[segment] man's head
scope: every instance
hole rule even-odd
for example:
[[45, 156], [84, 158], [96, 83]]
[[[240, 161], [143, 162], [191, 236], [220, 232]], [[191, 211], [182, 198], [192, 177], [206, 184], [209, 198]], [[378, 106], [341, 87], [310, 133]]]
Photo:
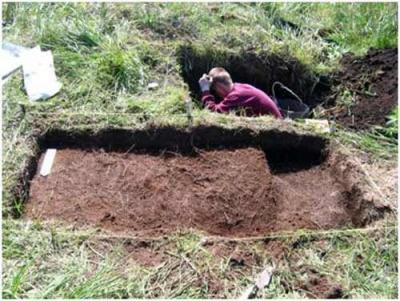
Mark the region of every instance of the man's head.
[[224, 68], [220, 67], [215, 67], [209, 71], [208, 75], [211, 79], [212, 80], [211, 84], [211, 88], [216, 94], [222, 98], [223, 98], [231, 91], [233, 87], [233, 83], [230, 75]]

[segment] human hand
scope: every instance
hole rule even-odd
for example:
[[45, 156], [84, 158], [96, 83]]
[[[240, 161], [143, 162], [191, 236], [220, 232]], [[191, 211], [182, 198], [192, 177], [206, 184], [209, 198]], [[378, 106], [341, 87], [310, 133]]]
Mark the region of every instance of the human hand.
[[200, 88], [202, 92], [209, 91], [210, 89], [211, 81], [207, 74], [203, 74], [203, 75], [199, 80], [199, 82]]

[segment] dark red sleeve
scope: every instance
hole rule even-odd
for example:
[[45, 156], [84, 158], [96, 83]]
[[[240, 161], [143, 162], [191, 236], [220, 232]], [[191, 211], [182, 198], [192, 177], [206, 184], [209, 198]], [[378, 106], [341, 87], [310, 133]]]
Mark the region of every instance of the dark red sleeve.
[[270, 97], [266, 94], [264, 94], [266, 98], [266, 100], [267, 101], [263, 102], [263, 110], [269, 113], [278, 119], [283, 119], [282, 113], [281, 113], [277, 104], [273, 101], [271, 97]]
[[228, 95], [224, 100], [217, 104], [215, 98], [209, 91], [206, 91], [202, 93], [202, 101], [207, 108], [213, 112], [226, 113], [235, 108], [238, 106], [238, 100], [237, 96], [233, 95]]
[[276, 117], [278, 119], [283, 119], [283, 117], [277, 105], [271, 100], [272, 104], [269, 105], [268, 108], [272, 115]]

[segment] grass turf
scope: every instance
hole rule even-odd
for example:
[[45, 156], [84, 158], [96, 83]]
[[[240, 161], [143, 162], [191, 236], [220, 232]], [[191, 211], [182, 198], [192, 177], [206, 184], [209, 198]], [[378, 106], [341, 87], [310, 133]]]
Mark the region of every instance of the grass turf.
[[[52, 128], [100, 130], [105, 127], [141, 127], [166, 123], [175, 126], [187, 126], [182, 99], [189, 96], [188, 88], [181, 78], [176, 56], [179, 47], [189, 42], [195, 45], [212, 47], [219, 52], [237, 53], [248, 50], [294, 57], [316, 75], [337, 69], [341, 55], [350, 50], [362, 56], [370, 47], [388, 48], [397, 46], [397, 3], [345, 4], [243, 4], [180, 4], [83, 4], [3, 3], [3, 39], [30, 47], [38, 44], [53, 51], [57, 74], [64, 87], [57, 96], [44, 102], [30, 103], [23, 90], [21, 75], [14, 75], [3, 87], [3, 298], [178, 297], [197, 298], [238, 296], [268, 261], [278, 261], [279, 269], [269, 289], [262, 293], [262, 297], [307, 297], [303, 285], [314, 270], [342, 286], [344, 297], [397, 298], [397, 234], [395, 221], [387, 221], [375, 230], [304, 235], [296, 232], [292, 237], [273, 238], [291, 247], [285, 258], [275, 259], [261, 241], [242, 242], [238, 248], [260, 259], [241, 268], [233, 265], [230, 256], [216, 256], [201, 244], [201, 236], [194, 232], [173, 235], [160, 242], [154, 243], [154, 247], [166, 245], [167, 257], [164, 263], [154, 267], [145, 267], [131, 259], [124, 247], [127, 239], [98, 238], [97, 233], [11, 218], [10, 212], [23, 212], [22, 199], [15, 198], [13, 192], [19, 174], [33, 151], [32, 133]], [[392, 124], [381, 132], [350, 132], [340, 128], [333, 138], [375, 160], [396, 162], [397, 131]], [[195, 103], [195, 123], [216, 123], [231, 127], [259, 124], [264, 127], [275, 123], [267, 117], [252, 119], [218, 115], [204, 111]], [[153, 91], [146, 86], [151, 82], [158, 82], [159, 88]], [[301, 129], [301, 122], [293, 126]]]

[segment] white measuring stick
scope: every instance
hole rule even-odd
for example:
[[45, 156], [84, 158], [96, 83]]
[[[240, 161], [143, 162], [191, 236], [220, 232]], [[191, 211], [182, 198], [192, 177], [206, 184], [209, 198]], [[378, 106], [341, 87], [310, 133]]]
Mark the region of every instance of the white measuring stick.
[[55, 157], [56, 153], [56, 149], [47, 149], [43, 162], [41, 167], [40, 174], [42, 176], [46, 176], [50, 174], [51, 168], [53, 164]]

